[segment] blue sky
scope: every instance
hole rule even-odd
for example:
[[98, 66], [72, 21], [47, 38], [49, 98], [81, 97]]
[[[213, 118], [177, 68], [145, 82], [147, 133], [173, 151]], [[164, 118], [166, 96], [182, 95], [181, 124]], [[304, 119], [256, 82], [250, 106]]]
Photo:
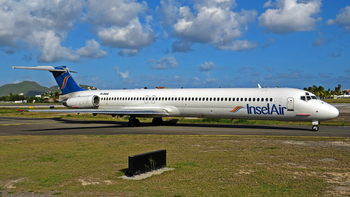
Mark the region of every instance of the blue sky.
[[262, 87], [289, 87], [302, 88], [315, 85], [333, 89], [339, 84], [344, 88], [350, 89], [350, 0], [326, 0], [195, 0], [190, 1], [178, 0], [145, 1], [109, 0], [40, 0], [14, 1], [6, 0], [0, 2], [0, 56], [1, 60], [0, 85], [20, 82], [26, 80], [35, 81], [44, 86], [51, 86], [56, 84], [51, 74], [40, 71], [14, 70], [11, 66], [40, 66], [47, 65], [58, 66], [65, 65], [77, 72], [74, 77], [79, 83], [96, 86], [101, 89], [137, 88], [162, 86], [174, 88], [227, 87], [257, 87], [258, 82]]

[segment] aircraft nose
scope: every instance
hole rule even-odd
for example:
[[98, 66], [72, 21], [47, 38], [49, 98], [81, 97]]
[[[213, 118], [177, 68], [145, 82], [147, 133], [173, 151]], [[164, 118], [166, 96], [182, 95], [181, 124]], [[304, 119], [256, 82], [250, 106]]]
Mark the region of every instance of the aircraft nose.
[[329, 109], [329, 113], [330, 119], [336, 118], [339, 114], [339, 110], [335, 107], [334, 106], [330, 106]]

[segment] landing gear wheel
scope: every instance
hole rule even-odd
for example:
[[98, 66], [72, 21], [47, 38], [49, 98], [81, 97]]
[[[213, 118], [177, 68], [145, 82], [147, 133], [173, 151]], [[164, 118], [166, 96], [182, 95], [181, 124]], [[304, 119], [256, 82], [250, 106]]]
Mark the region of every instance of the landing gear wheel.
[[131, 127], [139, 126], [140, 125], [140, 121], [137, 119], [130, 119], [128, 123], [128, 126]]
[[161, 125], [163, 124], [163, 122], [162, 118], [153, 118], [152, 123], [154, 126]]
[[313, 125], [312, 127], [312, 131], [318, 131], [319, 129], [318, 125]]

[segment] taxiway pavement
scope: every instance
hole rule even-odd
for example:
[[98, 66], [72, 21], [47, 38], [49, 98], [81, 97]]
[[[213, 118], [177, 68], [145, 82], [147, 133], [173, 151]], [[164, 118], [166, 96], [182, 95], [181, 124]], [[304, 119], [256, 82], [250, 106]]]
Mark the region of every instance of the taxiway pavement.
[[159, 126], [154, 126], [150, 123], [141, 123], [140, 127], [128, 127], [126, 122], [100, 121], [73, 120], [67, 119], [49, 119], [29, 118], [7, 117], [0, 117], [0, 136], [31, 135], [107, 135], [130, 134], [134, 134], [143, 135], [147, 134], [168, 135], [251, 135], [274, 136], [313, 136], [336, 137], [350, 137], [350, 126], [324, 126], [320, 125], [320, 130], [317, 132], [311, 131], [311, 126], [279, 125], [238, 125], [216, 124], [167, 124]]

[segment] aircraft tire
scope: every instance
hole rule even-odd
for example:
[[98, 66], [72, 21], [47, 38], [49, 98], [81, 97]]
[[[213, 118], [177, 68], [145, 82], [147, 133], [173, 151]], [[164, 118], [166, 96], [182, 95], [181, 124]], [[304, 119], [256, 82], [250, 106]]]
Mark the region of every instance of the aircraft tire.
[[312, 125], [312, 131], [318, 131], [319, 129], [318, 125], [314, 125], [313, 127]]
[[152, 123], [154, 126], [161, 125], [163, 124], [163, 122], [162, 118], [153, 118]]
[[135, 126], [135, 121], [133, 120], [129, 120], [128, 125], [130, 127], [135, 127], [136, 125]]

